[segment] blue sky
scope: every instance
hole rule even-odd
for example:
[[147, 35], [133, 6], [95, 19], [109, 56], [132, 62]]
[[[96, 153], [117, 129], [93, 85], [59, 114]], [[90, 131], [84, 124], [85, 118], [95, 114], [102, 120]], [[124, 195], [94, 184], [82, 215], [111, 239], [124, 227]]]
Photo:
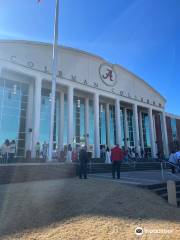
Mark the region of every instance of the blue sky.
[[[166, 111], [180, 115], [180, 12], [180, 0], [102, 0], [60, 0], [60, 24], [59, 28], [60, 36], [60, 44], [80, 49], [97, 54], [114, 63], [118, 63], [138, 75], [159, 91], [167, 100]], [[39, 5], [36, 0], [5, 0], [0, 2], [0, 38], [13, 39], [23, 39], [47, 42], [52, 42], [53, 32], [53, 24], [55, 0], [42, 0]]]

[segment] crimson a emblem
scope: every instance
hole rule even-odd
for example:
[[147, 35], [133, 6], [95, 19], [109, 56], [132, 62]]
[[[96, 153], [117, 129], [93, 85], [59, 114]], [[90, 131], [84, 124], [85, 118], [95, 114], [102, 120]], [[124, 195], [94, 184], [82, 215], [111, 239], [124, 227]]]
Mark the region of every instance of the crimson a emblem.
[[106, 64], [102, 64], [99, 69], [99, 73], [102, 81], [107, 85], [110, 86], [114, 86], [116, 83], [116, 74], [114, 70], [111, 65]]

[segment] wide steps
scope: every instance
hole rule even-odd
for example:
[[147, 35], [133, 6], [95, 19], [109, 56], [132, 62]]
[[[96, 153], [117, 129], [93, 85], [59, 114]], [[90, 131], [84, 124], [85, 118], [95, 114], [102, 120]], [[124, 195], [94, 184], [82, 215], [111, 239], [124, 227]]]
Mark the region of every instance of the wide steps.
[[[157, 194], [167, 201], [168, 201], [167, 185], [166, 183], [162, 183], [160, 184], [155, 184], [147, 186], [148, 189], [153, 191], [153, 192]], [[180, 207], [180, 181], [176, 181], [176, 191], [177, 203], [177, 207]]]
[[[121, 171], [138, 171], [155, 170], [160, 170], [161, 168], [161, 167], [160, 163], [154, 162], [156, 163], [139, 163], [133, 164], [135, 163], [128, 164], [122, 163], [121, 166]], [[91, 173], [108, 173], [112, 171], [112, 166], [111, 164], [99, 163], [90, 163], [88, 167], [88, 171]]]

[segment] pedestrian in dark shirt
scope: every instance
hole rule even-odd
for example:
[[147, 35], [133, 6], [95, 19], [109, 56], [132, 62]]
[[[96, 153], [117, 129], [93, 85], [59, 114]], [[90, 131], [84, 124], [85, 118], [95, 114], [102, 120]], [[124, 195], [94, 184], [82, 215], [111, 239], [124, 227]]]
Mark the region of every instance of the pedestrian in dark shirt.
[[84, 179], [87, 179], [87, 167], [88, 159], [88, 155], [87, 151], [86, 146], [82, 146], [82, 148], [79, 153], [79, 165], [80, 163], [79, 170], [79, 177], [81, 180], [83, 175]]

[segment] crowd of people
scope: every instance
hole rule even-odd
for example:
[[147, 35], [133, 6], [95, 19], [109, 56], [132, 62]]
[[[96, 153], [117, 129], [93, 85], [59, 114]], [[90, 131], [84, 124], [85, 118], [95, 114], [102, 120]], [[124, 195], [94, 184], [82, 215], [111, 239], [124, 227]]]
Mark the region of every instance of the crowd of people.
[[44, 142], [41, 147], [40, 141], [39, 143], [38, 141], [35, 146], [36, 158], [41, 158], [45, 161], [46, 161], [48, 154], [48, 147], [49, 147], [47, 143], [46, 142], [45, 140]]
[[[53, 150], [52, 154], [52, 158], [58, 160], [64, 161], [66, 159], [67, 162], [72, 162], [70, 161], [75, 160], [74, 158], [75, 150], [74, 152], [70, 143], [69, 145], [64, 147], [64, 150], [61, 151]], [[37, 142], [35, 146], [35, 153], [36, 159], [44, 159], [42, 160], [46, 161], [48, 156], [49, 145], [45, 140], [41, 146], [41, 143], [39, 142]], [[54, 150], [56, 147], [57, 146], [54, 146]]]
[[6, 163], [13, 162], [14, 159], [16, 154], [16, 144], [15, 140], [11, 140], [11, 141], [8, 139], [6, 139], [2, 145], [0, 149], [1, 157], [2, 161], [1, 159], [2, 163]]
[[[147, 150], [143, 150], [142, 148], [139, 154], [136, 150], [136, 148], [131, 148], [125, 149], [123, 146], [122, 148], [123, 154], [123, 158], [124, 162], [132, 161], [136, 161], [142, 159], [147, 159], [151, 157], [151, 155], [149, 151]], [[101, 160], [102, 158], [105, 162], [106, 163], [111, 163], [111, 151], [109, 147], [108, 146], [105, 150], [105, 146], [102, 146], [101, 149]]]
[[[127, 148], [129, 149], [121, 148], [117, 145], [111, 149], [102, 145], [100, 149], [100, 154], [101, 158], [104, 162], [108, 164], [112, 164], [112, 169], [113, 179], [115, 176], [115, 170], [117, 173], [117, 177], [120, 178], [120, 166], [122, 161], [126, 162], [135, 161], [142, 158], [148, 158], [148, 151], [141, 149], [139, 155], [135, 148]], [[59, 160], [60, 159], [66, 160], [66, 162], [79, 162], [80, 166], [79, 171], [79, 176], [81, 179], [83, 175], [87, 179], [87, 165], [89, 157], [87, 150], [87, 146], [79, 146], [73, 149], [70, 143], [64, 150], [60, 152]], [[16, 155], [16, 144], [15, 140], [6, 139], [0, 148], [1, 163], [8, 163], [13, 162]], [[176, 170], [180, 171], [180, 150], [176, 151], [172, 151], [169, 157], [169, 162], [171, 166], [172, 173], [176, 173]], [[45, 162], [48, 156], [48, 149], [49, 147], [45, 140], [41, 146], [40, 142], [36, 142], [35, 148], [36, 158], [42, 158]], [[159, 159], [161, 154], [157, 154]], [[57, 156], [54, 157], [57, 158]]]

